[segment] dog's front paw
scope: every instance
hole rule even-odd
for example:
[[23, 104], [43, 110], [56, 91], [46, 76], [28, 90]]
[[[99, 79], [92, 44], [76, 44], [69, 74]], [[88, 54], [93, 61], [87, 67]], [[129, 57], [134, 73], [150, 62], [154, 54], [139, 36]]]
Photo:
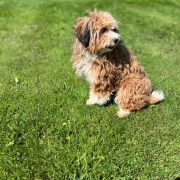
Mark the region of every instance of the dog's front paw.
[[130, 114], [130, 111], [126, 111], [121, 109], [117, 112], [117, 116], [121, 118], [122, 118]]
[[91, 101], [93, 100], [89, 99], [86, 101], [86, 105], [94, 105], [95, 103]]

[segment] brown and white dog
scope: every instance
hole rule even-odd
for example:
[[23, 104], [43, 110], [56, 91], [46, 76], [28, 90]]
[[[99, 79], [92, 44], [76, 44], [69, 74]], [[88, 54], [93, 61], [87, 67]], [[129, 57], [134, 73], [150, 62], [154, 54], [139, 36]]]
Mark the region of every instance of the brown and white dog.
[[73, 52], [72, 56], [73, 66], [76, 70], [76, 74], [80, 76], [84, 75], [89, 83], [90, 85], [90, 93], [89, 98], [86, 102], [87, 105], [97, 104], [100, 105], [106, 104], [111, 98], [113, 93], [116, 96], [114, 100], [118, 104], [120, 109], [117, 114], [120, 117], [127, 115], [132, 111], [139, 110], [148, 105], [157, 103], [164, 99], [164, 95], [162, 91], [154, 91], [150, 81], [147, 76], [143, 68], [137, 60], [130, 52], [122, 42], [120, 35], [118, 32], [118, 27], [116, 22], [110, 14], [106, 12], [99, 12], [95, 10], [94, 12], [89, 12], [89, 17], [82, 17], [77, 19], [74, 29], [74, 31], [76, 38], [75, 43], [73, 48]]

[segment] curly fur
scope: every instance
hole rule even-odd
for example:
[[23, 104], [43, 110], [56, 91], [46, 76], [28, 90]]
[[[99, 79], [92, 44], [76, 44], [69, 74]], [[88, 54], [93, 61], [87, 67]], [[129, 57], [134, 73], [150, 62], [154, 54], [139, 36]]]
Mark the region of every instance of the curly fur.
[[117, 114], [120, 118], [124, 116], [135, 110], [139, 110], [146, 106], [156, 103], [163, 100], [165, 95], [160, 91], [154, 91], [150, 81], [147, 76], [143, 68], [137, 60], [126, 47], [123, 43], [118, 32], [118, 27], [116, 22], [110, 14], [106, 12], [99, 12], [95, 10], [94, 12], [89, 12], [89, 17], [78, 18], [75, 25], [74, 30], [76, 37], [75, 43], [73, 48], [73, 52], [72, 56], [73, 66], [76, 70], [76, 74], [80, 76], [84, 75], [89, 83], [90, 85], [90, 96], [86, 103], [87, 105], [96, 104], [102, 105], [108, 102], [113, 94], [116, 94], [115, 102], [119, 105], [120, 109]]

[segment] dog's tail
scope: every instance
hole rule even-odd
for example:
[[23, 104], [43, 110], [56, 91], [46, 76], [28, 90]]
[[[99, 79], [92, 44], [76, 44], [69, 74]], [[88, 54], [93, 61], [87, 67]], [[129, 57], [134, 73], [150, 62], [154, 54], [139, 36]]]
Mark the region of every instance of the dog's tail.
[[153, 91], [151, 96], [150, 99], [150, 104], [155, 104], [163, 100], [164, 99], [164, 95], [162, 91]]

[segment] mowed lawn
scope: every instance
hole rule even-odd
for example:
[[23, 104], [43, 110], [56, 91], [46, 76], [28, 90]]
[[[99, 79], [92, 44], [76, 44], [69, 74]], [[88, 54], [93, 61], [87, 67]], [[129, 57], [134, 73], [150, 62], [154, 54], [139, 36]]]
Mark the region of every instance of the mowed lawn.
[[[27, 0], [0, 0], [0, 7], [0, 180], [60, 180], [65, 179], [80, 180], [126, 180], [135, 179], [144, 180], [149, 179], [172, 180], [180, 178], [180, 0], [124, 0], [120, 1], [104, 0]], [[114, 103], [107, 106], [86, 106], [85, 103], [88, 97], [89, 86], [85, 79], [75, 76], [70, 59], [74, 37], [72, 28], [76, 19], [81, 16], [86, 15], [86, 10], [93, 10], [94, 8], [111, 13], [119, 24], [121, 36], [127, 46], [136, 55], [148, 74], [155, 88], [164, 92], [166, 98], [163, 102], [133, 113], [121, 119], [116, 116], [118, 108]]]

